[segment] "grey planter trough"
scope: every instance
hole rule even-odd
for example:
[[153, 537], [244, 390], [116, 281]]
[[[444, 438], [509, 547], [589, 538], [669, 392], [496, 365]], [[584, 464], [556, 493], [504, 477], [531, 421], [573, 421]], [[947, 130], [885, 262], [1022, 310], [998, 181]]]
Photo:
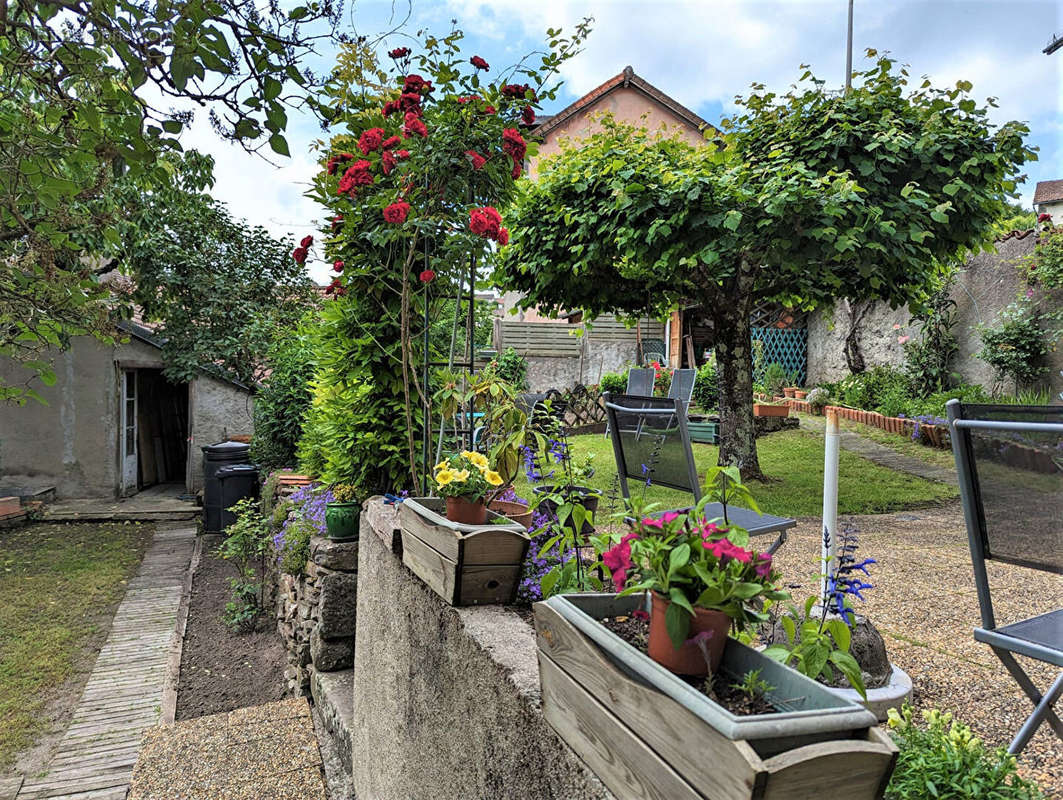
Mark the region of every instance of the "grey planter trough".
[[760, 677], [775, 688], [766, 697], [778, 710], [774, 713], [742, 717], [734, 715], [601, 625], [600, 618], [629, 614], [644, 605], [643, 597], [606, 594], [558, 595], [534, 606], [544, 713], [549, 722], [617, 797], [685, 798], [715, 800], [810, 800], [832, 791], [844, 792], [847, 800], [881, 799], [896, 758], [896, 746], [877, 726], [874, 714], [736, 640], [729, 639], [717, 680], [735, 681], [751, 670], [760, 669]]

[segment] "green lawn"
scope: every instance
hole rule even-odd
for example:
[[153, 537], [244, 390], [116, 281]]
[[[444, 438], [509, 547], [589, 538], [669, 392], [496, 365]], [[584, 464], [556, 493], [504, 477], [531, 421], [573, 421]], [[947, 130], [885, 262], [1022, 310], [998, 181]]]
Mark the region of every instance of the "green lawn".
[[[764, 483], [753, 482], [750, 487], [763, 512], [785, 516], [819, 516], [822, 510], [823, 462], [823, 436], [794, 429], [772, 434], [757, 440], [761, 467], [770, 480]], [[842, 449], [840, 457], [839, 514], [872, 514], [931, 504], [955, 497], [958, 493], [954, 488], [884, 468]], [[588, 453], [593, 453], [596, 473], [589, 483], [609, 494], [616, 476], [615, 464], [610, 439], [600, 435], [583, 435], [570, 439], [576, 461]], [[689, 502], [690, 494], [654, 486], [646, 488], [639, 482], [630, 481], [632, 494], [645, 492], [646, 500], [676, 507]], [[700, 474], [717, 462], [717, 447], [694, 443], [695, 460]], [[531, 492], [523, 475], [514, 486], [518, 495], [527, 496]]]
[[135, 571], [151, 535], [152, 527], [132, 524], [37, 524], [0, 532], [0, 670], [0, 773], [12, 764], [18, 752], [31, 745], [48, 726], [47, 702], [70, 677], [74, 668], [86, 662], [108, 626], [114, 609], [125, 592], [125, 584]]

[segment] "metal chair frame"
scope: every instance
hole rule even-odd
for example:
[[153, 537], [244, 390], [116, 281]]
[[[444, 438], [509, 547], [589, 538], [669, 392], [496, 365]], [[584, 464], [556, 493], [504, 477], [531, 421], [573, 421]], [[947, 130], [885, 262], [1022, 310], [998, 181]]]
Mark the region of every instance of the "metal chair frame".
[[[994, 557], [989, 542], [981, 490], [970, 435], [972, 429], [1038, 433], [1058, 433], [1063, 438], [1063, 410], [1060, 423], [986, 420], [976, 418], [981, 406], [961, 404], [957, 399], [947, 402], [947, 416], [958, 477], [982, 622], [982, 627], [973, 629], [974, 640], [987, 643], [1035, 707], [1007, 749], [1012, 755], [1020, 753], [1043, 722], [1047, 723], [1063, 741], [1063, 723], [1052, 708], [1063, 693], [1063, 670], [1043, 695], [1012, 655], [1016, 653], [1063, 668], [1063, 608], [999, 628], [996, 623], [985, 561]], [[1045, 622], [1056, 629], [1055, 642], [1035, 641], [1019, 636], [1033, 624]], [[1000, 560], [1017, 563], [1030, 568], [1053, 571], [1044, 565], [996, 556]], [[1013, 413], [1036, 411], [1043, 414], [1046, 407], [1009, 406], [1006, 410]]]

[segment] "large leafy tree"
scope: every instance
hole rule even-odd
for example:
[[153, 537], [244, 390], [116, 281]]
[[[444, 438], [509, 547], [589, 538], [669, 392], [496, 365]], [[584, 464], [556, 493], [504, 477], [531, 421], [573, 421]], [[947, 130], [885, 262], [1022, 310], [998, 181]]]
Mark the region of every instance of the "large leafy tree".
[[29, 368], [24, 385], [0, 385], [0, 399], [25, 399], [35, 378], [52, 381], [48, 351], [83, 333], [110, 339], [112, 298], [97, 279], [120, 244], [121, 207], [112, 189], [119, 175], [167, 180], [156, 158], [162, 152], [181, 149], [177, 138], [192, 115], [171, 105], [205, 107], [217, 133], [255, 151], [268, 145], [276, 153], [288, 154], [283, 133], [290, 108], [312, 102], [315, 77], [299, 66], [320, 38], [331, 37], [339, 8], [328, 0], [281, 10], [278, 5], [229, 0], [143, 3], [136, 0], [55, 0], [51, 2], [0, 0], [0, 225], [0, 357], [12, 358]]
[[994, 128], [984, 108], [968, 97], [969, 82], [942, 91], [925, 82], [911, 91], [907, 72], [883, 57], [857, 78], [848, 94], [829, 93], [806, 71], [803, 85], [780, 96], [756, 86], [748, 97], [739, 100], [740, 114], [722, 123], [723, 134], [714, 146], [696, 147], [606, 119], [602, 131], [571, 145], [544, 167], [510, 216], [514, 235], [495, 278], [500, 285], [523, 292], [523, 306], [550, 309], [581, 307], [592, 315], [608, 312], [665, 314], [682, 301], [697, 301], [712, 328], [719, 371], [722, 438], [719, 463], [739, 465], [746, 476], [761, 475], [754, 438], [750, 315], [755, 303], [767, 300], [808, 308], [840, 298], [919, 304], [940, 268], [987, 242], [1020, 166], [1033, 155], [1023, 142], [1026, 126], [1013, 122]]
[[291, 258], [293, 243], [274, 238], [264, 229], [233, 218], [225, 207], [203, 191], [212, 184], [212, 158], [193, 152], [165, 161], [172, 173], [166, 182], [153, 181], [148, 192], [131, 181], [121, 187], [127, 219], [121, 230], [125, 243], [122, 262], [133, 279], [133, 298], [147, 320], [160, 324], [159, 334], [167, 339], [164, 351], [166, 377], [176, 381], [188, 381], [204, 366], [210, 365], [227, 377], [252, 385], [268, 367], [267, 355], [275, 338], [290, 333], [313, 300], [312, 286], [304, 266]]

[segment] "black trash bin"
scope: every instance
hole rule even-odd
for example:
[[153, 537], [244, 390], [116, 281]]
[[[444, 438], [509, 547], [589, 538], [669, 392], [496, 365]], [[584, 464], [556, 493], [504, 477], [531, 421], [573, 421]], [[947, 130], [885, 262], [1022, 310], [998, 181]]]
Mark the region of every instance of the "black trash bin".
[[204, 533], [220, 533], [223, 529], [221, 522], [221, 512], [224, 507], [221, 502], [220, 483], [217, 478], [218, 469], [236, 464], [248, 464], [250, 445], [234, 441], [225, 441], [203, 447], [204, 497]]
[[244, 498], [256, 498], [259, 494], [259, 470], [257, 466], [246, 464], [239, 464], [220, 468], [215, 475], [220, 485], [220, 531], [224, 532], [226, 528], [236, 520], [235, 514], [228, 509]]

